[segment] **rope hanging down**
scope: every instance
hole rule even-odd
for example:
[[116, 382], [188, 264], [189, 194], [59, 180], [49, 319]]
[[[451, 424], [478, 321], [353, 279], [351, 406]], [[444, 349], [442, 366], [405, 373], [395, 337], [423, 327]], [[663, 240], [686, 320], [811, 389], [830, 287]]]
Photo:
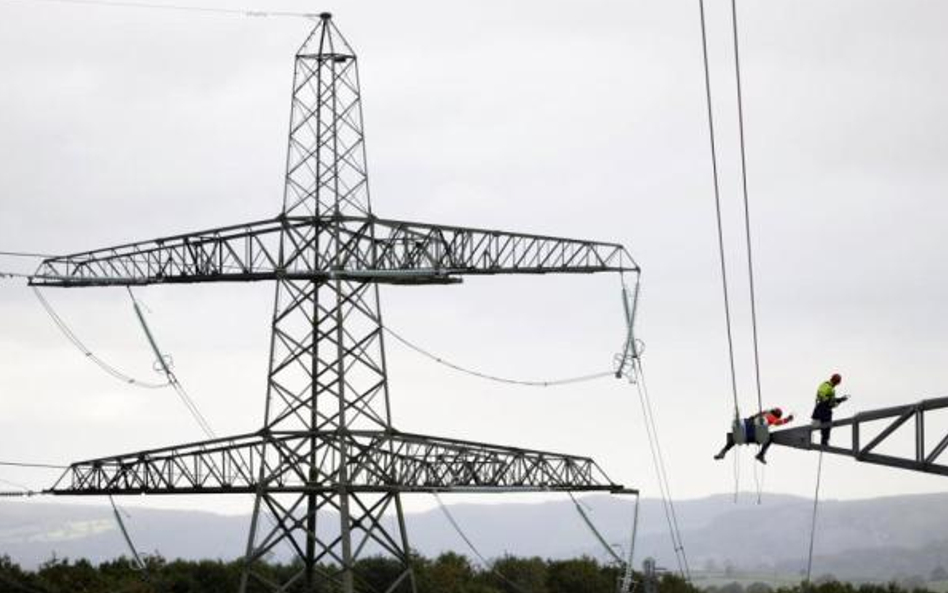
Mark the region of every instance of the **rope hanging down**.
[[738, 28], [736, 0], [731, 0], [735, 75], [738, 116], [742, 187], [744, 211], [744, 218], [746, 249], [753, 345], [756, 388], [758, 403], [758, 412], [763, 414], [758, 338], [755, 284], [748, 191], [742, 93], [738, 35]]
[[806, 578], [805, 582], [808, 586], [811, 582], [811, 577], [815, 535], [816, 527], [818, 505], [820, 490], [823, 455], [823, 451], [820, 449], [818, 461], [817, 476], [814, 497], [811, 525], [811, 530], [809, 544], [807, 565]]
[[686, 581], [691, 581], [690, 569], [681, 535], [664, 458], [658, 438], [658, 429], [655, 420], [640, 358], [636, 362], [636, 369], [639, 379], [636, 383], [640, 404], [645, 422], [647, 437], [652, 460], [659, 484], [659, 489], [662, 500], [663, 508], [678, 566], [679, 572]]
[[710, 146], [718, 245], [722, 284], [731, 385], [735, 419], [739, 420], [740, 416], [736, 375], [735, 358], [726, 263], [718, 165], [716, 137], [713, 113], [705, 11], [704, 0], [699, 0], [703, 63], [704, 68], [705, 84]]

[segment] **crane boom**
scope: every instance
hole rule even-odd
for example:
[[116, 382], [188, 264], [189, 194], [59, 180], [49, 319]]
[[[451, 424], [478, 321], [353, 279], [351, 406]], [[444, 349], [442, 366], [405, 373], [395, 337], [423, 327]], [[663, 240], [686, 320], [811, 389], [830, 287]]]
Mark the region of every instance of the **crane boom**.
[[[849, 418], [835, 420], [828, 424], [834, 429], [850, 426], [848, 446], [821, 445], [813, 442], [811, 433], [823, 427], [817, 424], [775, 431], [769, 436], [774, 444], [798, 449], [822, 451], [826, 453], [848, 456], [862, 462], [948, 476], [948, 465], [938, 461], [948, 447], [948, 431], [935, 442], [926, 437], [926, 417], [937, 411], [948, 408], [948, 397], [923, 400], [917, 403], [861, 412]], [[906, 424], [914, 425], [914, 449], [911, 454], [883, 453], [877, 452], [880, 447], [895, 440], [898, 430]], [[887, 421], [883, 429], [867, 439], [867, 435], [872, 429], [868, 424]]]

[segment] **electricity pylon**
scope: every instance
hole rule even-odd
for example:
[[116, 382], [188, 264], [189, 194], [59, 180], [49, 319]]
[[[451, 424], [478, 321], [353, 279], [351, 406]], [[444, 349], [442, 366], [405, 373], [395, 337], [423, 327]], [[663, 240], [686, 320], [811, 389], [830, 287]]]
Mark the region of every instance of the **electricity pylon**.
[[[639, 271], [626, 249], [617, 244], [383, 219], [372, 214], [366, 168], [358, 71], [355, 53], [325, 13], [296, 54], [283, 212], [273, 219], [46, 259], [31, 283], [64, 287], [274, 280], [276, 287], [264, 423], [258, 432], [74, 463], [50, 491], [62, 495], [252, 493], [255, 499], [241, 590], [321, 591], [329, 583], [347, 593], [364, 588], [353, 568], [368, 553], [394, 558], [401, 568], [383, 590], [391, 592], [415, 590], [400, 494], [409, 492], [630, 491], [611, 481], [591, 458], [398, 432], [392, 425], [378, 284], [419, 285], [461, 282], [463, 275], [577, 273]], [[282, 577], [261, 563], [279, 545], [292, 549], [295, 571]]]

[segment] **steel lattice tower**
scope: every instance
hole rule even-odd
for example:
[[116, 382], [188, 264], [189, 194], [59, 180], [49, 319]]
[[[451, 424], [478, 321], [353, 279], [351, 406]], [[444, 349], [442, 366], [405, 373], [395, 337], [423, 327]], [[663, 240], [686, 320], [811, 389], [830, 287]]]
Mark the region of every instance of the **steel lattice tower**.
[[[638, 272], [637, 266], [622, 245], [535, 235], [381, 219], [372, 214], [366, 168], [357, 58], [327, 13], [323, 15], [296, 55], [283, 210], [273, 219], [46, 259], [31, 283], [63, 287], [273, 280], [276, 286], [264, 424], [258, 432], [74, 463], [50, 491], [61, 495], [251, 493], [255, 499], [241, 590], [320, 591], [338, 587], [346, 593], [364, 589], [353, 568], [367, 554], [387, 555], [403, 567], [387, 586], [386, 592], [415, 591], [400, 494], [414, 492], [629, 491], [610, 481], [591, 458], [398, 432], [392, 425], [378, 284], [419, 285], [461, 282], [463, 275]], [[279, 581], [259, 562], [279, 546], [292, 550], [298, 571]]]

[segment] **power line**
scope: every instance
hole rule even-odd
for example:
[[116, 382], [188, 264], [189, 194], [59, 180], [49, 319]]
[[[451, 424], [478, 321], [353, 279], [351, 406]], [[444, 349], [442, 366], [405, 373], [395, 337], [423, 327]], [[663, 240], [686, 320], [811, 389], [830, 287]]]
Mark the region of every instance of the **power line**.
[[146, 389], [157, 389], [166, 387], [169, 383], [157, 383], [138, 380], [128, 375], [106, 362], [91, 351], [72, 330], [69, 326], [59, 315], [37, 287], [32, 286], [33, 292], [47, 314], [64, 336], [87, 358], [108, 374], [125, 383]]
[[308, 13], [288, 11], [278, 11], [251, 9], [233, 9], [175, 4], [162, 4], [147, 2], [132, 2], [121, 0], [3, 0], [8, 2], [29, 3], [45, 3], [68, 4], [86, 6], [94, 6], [174, 11], [261, 18], [272, 17], [284, 17], [314, 19], [319, 17], [314, 13]]
[[69, 466], [37, 463], [17, 462], [0, 461], [0, 466], [18, 467], [27, 468], [61, 469], [68, 469]]
[[468, 368], [449, 361], [411, 342], [387, 326], [383, 326], [383, 330], [408, 348], [442, 365], [457, 371], [486, 380], [507, 384], [536, 387], [544, 387], [559, 386], [591, 381], [610, 376], [615, 376], [615, 371], [606, 371], [564, 378], [544, 380], [523, 380], [497, 376]]
[[635, 359], [636, 369], [639, 379], [635, 382], [637, 389], [645, 423], [649, 446], [658, 481], [664, 510], [680, 572], [686, 580], [691, 581], [690, 568], [682, 539], [664, 457], [658, 435], [658, 430], [653, 411], [642, 365], [640, 359]]
[[0, 256], [16, 257], [29, 258], [41, 258], [45, 259], [55, 257], [55, 256], [48, 254], [37, 253], [33, 252], [11, 251], [0, 251]]

